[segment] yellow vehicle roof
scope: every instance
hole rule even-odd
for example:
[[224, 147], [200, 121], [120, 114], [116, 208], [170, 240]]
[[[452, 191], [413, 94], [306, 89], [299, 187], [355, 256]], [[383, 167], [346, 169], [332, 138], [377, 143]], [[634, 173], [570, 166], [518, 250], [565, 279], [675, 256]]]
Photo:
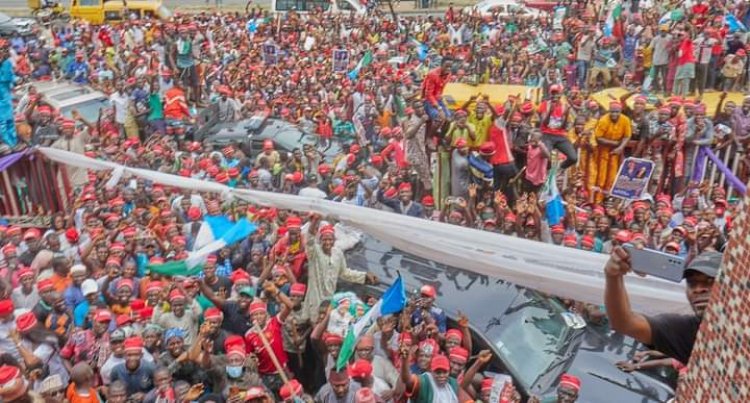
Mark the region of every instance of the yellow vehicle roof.
[[[127, 8], [132, 9], [145, 9], [149, 10], [159, 8], [162, 4], [162, 0], [127, 0]], [[105, 1], [102, 7], [106, 10], [119, 10], [124, 9], [123, 2], [118, 0], [112, 1]]]
[[453, 105], [449, 102], [447, 106], [452, 109], [457, 109], [470, 99], [471, 95], [489, 95], [491, 104], [496, 105], [506, 101], [509, 95], [519, 95], [523, 98], [530, 94], [532, 100], [537, 100], [536, 87], [525, 86], [521, 85], [508, 85], [484, 84], [473, 86], [468, 84], [454, 83], [450, 83], [446, 85], [443, 93], [444, 99], [453, 100]]

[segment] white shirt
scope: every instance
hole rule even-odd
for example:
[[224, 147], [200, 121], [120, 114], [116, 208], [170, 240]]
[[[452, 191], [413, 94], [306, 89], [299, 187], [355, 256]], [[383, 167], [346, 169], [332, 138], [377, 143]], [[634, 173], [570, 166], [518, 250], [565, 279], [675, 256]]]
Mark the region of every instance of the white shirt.
[[115, 107], [115, 121], [119, 124], [124, 124], [125, 122], [129, 98], [126, 94], [122, 93], [114, 92], [110, 97], [110, 101]]
[[9, 321], [4, 323], [0, 323], [0, 351], [7, 353], [14, 357], [17, 360], [22, 360], [19, 352], [14, 342], [12, 342], [9, 335], [16, 328], [14, 319]]
[[40, 300], [40, 298], [36, 287], [32, 288], [32, 290], [29, 294], [25, 294], [22, 290], [21, 285], [12, 290], [11, 298], [13, 302], [15, 309], [24, 309], [31, 310]]
[[[62, 361], [57, 349], [46, 343], [42, 343], [33, 350], [33, 355], [39, 358], [50, 374], [58, 374], [61, 376], [63, 385], [68, 384], [70, 378], [67, 370]], [[22, 345], [28, 350], [33, 347], [31, 342], [22, 339]]]

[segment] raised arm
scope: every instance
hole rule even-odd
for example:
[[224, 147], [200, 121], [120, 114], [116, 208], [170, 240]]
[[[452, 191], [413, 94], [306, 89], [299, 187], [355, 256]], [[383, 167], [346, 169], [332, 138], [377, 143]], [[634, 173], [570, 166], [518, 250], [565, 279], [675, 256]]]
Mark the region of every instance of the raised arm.
[[611, 256], [605, 267], [605, 292], [604, 297], [606, 312], [613, 330], [628, 335], [649, 346], [652, 342], [652, 333], [650, 324], [644, 316], [632, 311], [624, 281], [624, 275], [631, 270], [630, 257], [627, 251], [623, 248], [618, 246], [613, 249]]
[[208, 300], [212, 303], [218, 308], [223, 310], [225, 305], [225, 299], [214, 294], [210, 287], [206, 284], [204, 279], [202, 277], [198, 282], [200, 290]]

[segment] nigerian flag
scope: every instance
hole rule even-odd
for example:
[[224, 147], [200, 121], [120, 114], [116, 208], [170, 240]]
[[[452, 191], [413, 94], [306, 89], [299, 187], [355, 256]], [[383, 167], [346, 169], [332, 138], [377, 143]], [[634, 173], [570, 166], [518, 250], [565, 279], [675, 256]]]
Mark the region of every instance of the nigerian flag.
[[615, 22], [619, 19], [622, 13], [622, 2], [618, 1], [611, 7], [608, 15], [605, 21], [604, 32], [605, 37], [611, 37], [613, 34]]
[[354, 351], [356, 344], [359, 339], [375, 322], [380, 316], [401, 312], [406, 305], [407, 300], [405, 290], [400, 273], [398, 278], [386, 291], [378, 302], [363, 316], [355, 323], [349, 327], [339, 354], [336, 364], [337, 371], [341, 371], [346, 366]]
[[189, 253], [185, 260], [171, 261], [163, 264], [147, 265], [147, 269], [155, 273], [170, 276], [178, 275], [187, 276], [196, 275], [202, 271], [202, 265], [206, 257], [224, 247], [242, 241], [256, 230], [256, 225], [247, 219], [243, 218], [224, 231], [220, 238], [216, 239], [197, 250]]
[[373, 57], [371, 50], [367, 50], [366, 52], [352, 71], [351, 70], [348, 74], [349, 79], [353, 81], [357, 79], [358, 76], [361, 69], [367, 66], [372, 63]]

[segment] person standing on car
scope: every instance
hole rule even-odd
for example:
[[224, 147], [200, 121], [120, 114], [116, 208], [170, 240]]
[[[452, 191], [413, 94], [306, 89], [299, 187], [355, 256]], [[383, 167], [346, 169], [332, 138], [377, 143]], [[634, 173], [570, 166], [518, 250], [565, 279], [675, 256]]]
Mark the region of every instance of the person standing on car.
[[216, 103], [218, 121], [221, 123], [231, 122], [239, 120], [240, 116], [240, 106], [235, 99], [231, 97], [232, 91], [228, 86], [222, 85], [219, 89], [220, 96]]
[[13, 66], [9, 57], [7, 41], [0, 39], [0, 140], [12, 148], [17, 145], [17, 137], [13, 111], [12, 97], [12, 90], [15, 85], [15, 75]]
[[694, 312], [690, 314], [663, 314], [651, 317], [636, 313], [631, 310], [628, 294], [625, 288], [624, 275], [632, 270], [629, 252], [618, 245], [613, 251], [604, 269], [606, 281], [604, 298], [607, 314], [613, 330], [631, 337], [683, 363], [687, 363], [693, 348], [701, 320], [706, 309], [713, 286], [722, 258], [722, 254], [714, 251], [707, 251], [695, 257], [685, 269], [683, 275], [687, 283], [686, 292], [687, 298]]

